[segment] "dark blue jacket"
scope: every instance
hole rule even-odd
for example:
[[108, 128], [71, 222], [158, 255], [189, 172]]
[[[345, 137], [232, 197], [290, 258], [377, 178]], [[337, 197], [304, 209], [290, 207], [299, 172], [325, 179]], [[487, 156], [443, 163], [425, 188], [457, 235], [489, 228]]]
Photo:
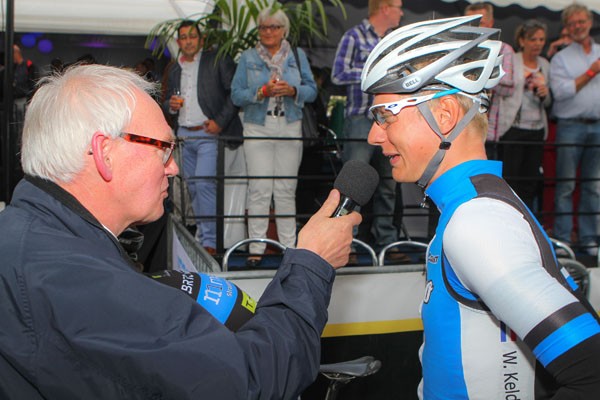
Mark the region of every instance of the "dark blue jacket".
[[335, 274], [333, 268], [314, 253], [304, 250], [288, 250], [276, 275], [260, 299], [255, 316], [235, 333], [227, 329], [183, 291], [160, 284], [135, 271], [116, 239], [74, 198], [53, 183], [28, 177], [17, 186], [12, 202], [0, 216], [0, 398], [5, 399], [217, 399], [293, 399], [316, 378], [320, 359], [320, 335], [327, 319], [327, 307]]

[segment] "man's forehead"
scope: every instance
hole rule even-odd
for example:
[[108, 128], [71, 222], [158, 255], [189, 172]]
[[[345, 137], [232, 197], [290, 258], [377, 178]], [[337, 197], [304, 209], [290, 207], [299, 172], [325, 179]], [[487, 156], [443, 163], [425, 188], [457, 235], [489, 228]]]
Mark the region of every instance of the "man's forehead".
[[185, 26], [180, 28], [179, 31], [179, 36], [188, 35], [191, 33], [198, 34], [199, 34], [199, 29], [194, 25], [188, 25], [190, 26]]
[[471, 10], [465, 13], [467, 16], [478, 15], [482, 15], [480, 23], [483, 22], [483, 23], [487, 23], [489, 22], [491, 18], [489, 14], [485, 8], [480, 9], [476, 10]]
[[398, 100], [403, 98], [410, 97], [414, 96], [414, 94], [408, 94], [388, 93], [382, 93], [378, 94], [375, 94], [374, 98], [375, 100], [384, 99], [391, 99], [390, 101]]
[[137, 89], [135, 92], [136, 97], [136, 101], [129, 127], [138, 132], [131, 132], [163, 140], [172, 140], [174, 137], [172, 129], [168, 124], [161, 109], [148, 93]]
[[588, 20], [588, 14], [584, 11], [577, 11], [570, 15], [567, 19], [567, 21], [584, 19], [587, 20]]

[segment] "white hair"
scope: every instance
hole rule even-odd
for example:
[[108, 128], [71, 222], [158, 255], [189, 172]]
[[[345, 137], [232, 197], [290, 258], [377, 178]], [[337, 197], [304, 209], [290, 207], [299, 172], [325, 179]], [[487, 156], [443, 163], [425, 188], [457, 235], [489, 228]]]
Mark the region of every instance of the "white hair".
[[39, 82], [39, 86], [28, 107], [25, 118], [22, 143], [21, 160], [24, 173], [53, 181], [68, 182], [83, 169], [85, 162], [85, 153], [90, 148], [93, 135], [99, 131], [111, 137], [118, 137], [123, 129], [131, 120], [135, 106], [136, 90], [152, 93], [156, 90], [156, 85], [145, 80], [133, 71], [102, 65], [80, 65], [69, 68], [62, 74], [57, 74], [44, 78]]
[[283, 26], [284, 32], [284, 38], [288, 38], [290, 27], [290, 23], [289, 19], [283, 9], [279, 9], [273, 13], [273, 8], [265, 8], [258, 13], [257, 20], [258, 25], [262, 24], [265, 20], [270, 18], [273, 19]]

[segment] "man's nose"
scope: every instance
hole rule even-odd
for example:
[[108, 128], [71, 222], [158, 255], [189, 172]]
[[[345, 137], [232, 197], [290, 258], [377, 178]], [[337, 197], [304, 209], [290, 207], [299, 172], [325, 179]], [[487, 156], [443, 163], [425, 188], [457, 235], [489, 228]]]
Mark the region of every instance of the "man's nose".
[[386, 135], [386, 131], [382, 128], [376, 123], [374, 122], [372, 125], [370, 130], [368, 136], [367, 140], [370, 145], [380, 145], [385, 141]]

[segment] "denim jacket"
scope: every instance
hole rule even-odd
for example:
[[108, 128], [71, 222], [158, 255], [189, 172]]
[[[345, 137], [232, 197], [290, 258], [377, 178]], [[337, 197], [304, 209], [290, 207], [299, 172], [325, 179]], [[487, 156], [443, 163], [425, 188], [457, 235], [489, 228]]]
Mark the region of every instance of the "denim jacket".
[[[233, 103], [244, 110], [244, 121], [264, 126], [268, 108], [269, 98], [258, 100], [257, 91], [270, 79], [271, 73], [266, 63], [260, 58], [256, 49], [252, 48], [243, 52], [241, 56], [232, 82], [231, 93]], [[302, 77], [300, 74], [293, 51], [291, 49], [285, 62], [282, 79], [296, 88], [297, 94], [294, 98], [287, 96], [283, 98], [283, 105], [287, 124], [302, 119], [302, 108], [305, 102], [311, 102], [315, 100], [317, 93], [316, 85], [306, 56], [302, 49], [298, 48], [298, 57], [301, 64]]]

